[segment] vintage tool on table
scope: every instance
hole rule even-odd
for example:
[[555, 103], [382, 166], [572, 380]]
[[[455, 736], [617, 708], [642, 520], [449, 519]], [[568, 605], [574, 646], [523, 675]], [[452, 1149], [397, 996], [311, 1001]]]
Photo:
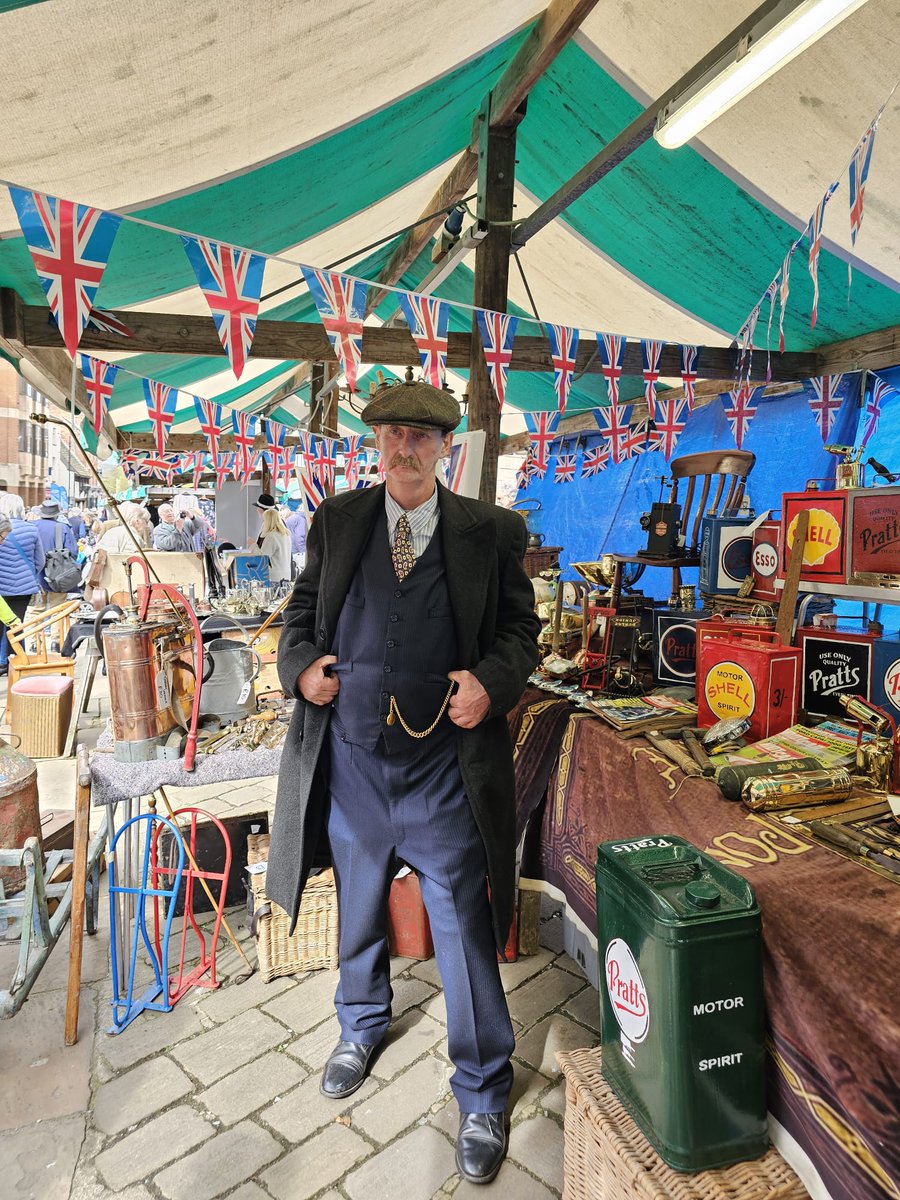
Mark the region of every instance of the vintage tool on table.
[[[545, 535], [542, 531], [543, 518], [541, 501], [535, 498], [527, 498], [513, 503], [510, 508], [519, 512], [525, 521], [528, 533], [527, 540], [527, 548], [539, 548], [544, 545]], [[534, 506], [526, 509], [526, 505]]]
[[823, 450], [842, 459], [835, 465], [835, 489], [863, 488], [865, 484], [865, 465], [860, 461], [865, 448], [834, 444], [826, 444]]
[[897, 851], [847, 827], [832, 824], [819, 820], [810, 820], [806, 826], [814, 837], [834, 847], [845, 851], [857, 857], [875, 863], [896, 876], [900, 876], [900, 855]]
[[[124, 611], [117, 606], [108, 606], [99, 612], [94, 626], [97, 644], [106, 661], [109, 678], [115, 757], [124, 762], [148, 761], [160, 757], [179, 757], [180, 743], [167, 755], [165, 747], [176, 727], [188, 728], [183, 760], [186, 771], [194, 770], [203, 673], [203, 648], [199, 622], [184, 596], [170, 584], [147, 581], [134, 591], [131, 569], [139, 563], [147, 570], [144, 560], [133, 556], [127, 564], [131, 602]], [[149, 606], [156, 596], [169, 600], [177, 620]], [[123, 620], [115, 624], [102, 624], [108, 611], [116, 611]]]
[[742, 789], [748, 780], [789, 774], [793, 775], [821, 770], [820, 762], [811, 756], [794, 759], [770, 761], [749, 762], [745, 765], [731, 764], [719, 768], [715, 775], [716, 782], [725, 799], [736, 802], [741, 799]]
[[716, 768], [699, 742], [694, 731], [689, 729], [683, 729], [681, 733], [682, 740], [704, 777], [711, 777], [715, 775]]
[[799, 773], [749, 778], [742, 786], [741, 798], [744, 804], [753, 811], [767, 811], [846, 800], [853, 790], [853, 781], [849, 772], [844, 767]]
[[640, 526], [647, 534], [647, 542], [644, 553], [647, 558], [668, 558], [678, 553], [680, 543], [680, 527], [681, 507], [676, 503], [658, 501], [653, 504], [649, 513], [642, 513], [639, 520]]
[[[873, 787], [880, 791], [897, 791], [900, 772], [898, 765], [898, 739], [896, 723], [891, 715], [859, 695], [843, 695], [839, 698], [841, 706], [857, 724], [856, 769], [859, 774], [865, 776]], [[866, 728], [871, 729], [875, 736], [864, 742], [863, 733]], [[890, 737], [886, 736], [890, 729]]]
[[[204, 670], [202, 681], [204, 686], [200, 704], [200, 714], [204, 717], [216, 717], [222, 726], [251, 715], [255, 707], [254, 683], [262, 667], [260, 655], [243, 642], [220, 636], [206, 643], [203, 650]], [[205, 619], [200, 627], [201, 633], [206, 629], [210, 620], [223, 620], [222, 616]], [[241, 633], [245, 632], [242, 626], [232, 618], [228, 618]]]

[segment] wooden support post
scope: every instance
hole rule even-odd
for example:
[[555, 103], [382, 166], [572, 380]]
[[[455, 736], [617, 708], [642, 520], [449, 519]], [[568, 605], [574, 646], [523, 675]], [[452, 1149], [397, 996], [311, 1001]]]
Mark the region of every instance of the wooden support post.
[[70, 943], [64, 1035], [65, 1046], [76, 1044], [80, 1001], [83, 940], [84, 935], [90, 810], [91, 779], [86, 746], [82, 746], [79, 751], [76, 767], [76, 784], [70, 927]]
[[[516, 123], [493, 127], [490, 122], [491, 96], [487, 97], [479, 115], [480, 124], [477, 218], [489, 226], [487, 237], [478, 245], [475, 255], [474, 305], [505, 313], [507, 306], [511, 228], [515, 179]], [[479, 497], [494, 504], [496, 496], [500, 432], [500, 415], [497, 399], [489, 377], [476, 321], [473, 313], [468, 394], [468, 427], [470, 431], [484, 430], [486, 435]]]
[[808, 535], [810, 514], [807, 508], [799, 513], [795, 529], [793, 545], [790, 549], [784, 585], [780, 601], [775, 631], [783, 645], [790, 645], [792, 640], [792, 631], [795, 611]]

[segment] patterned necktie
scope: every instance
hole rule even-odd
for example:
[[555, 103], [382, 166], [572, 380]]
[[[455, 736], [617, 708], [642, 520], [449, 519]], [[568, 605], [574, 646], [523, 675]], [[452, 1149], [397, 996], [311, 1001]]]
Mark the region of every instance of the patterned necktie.
[[403, 513], [397, 522], [392, 549], [392, 561], [398, 580], [403, 580], [413, 568], [416, 560], [412, 543], [410, 523], [407, 515]]

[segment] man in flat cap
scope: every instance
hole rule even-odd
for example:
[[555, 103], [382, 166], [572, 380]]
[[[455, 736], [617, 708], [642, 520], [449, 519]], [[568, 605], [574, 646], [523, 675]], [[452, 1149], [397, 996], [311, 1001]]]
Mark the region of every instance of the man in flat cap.
[[498, 969], [497, 948], [505, 946], [512, 917], [515, 880], [514, 777], [506, 714], [518, 699], [538, 659], [532, 586], [522, 567], [527, 532], [520, 516], [490, 504], [456, 496], [435, 480], [435, 466], [448, 453], [461, 411], [450, 393], [410, 381], [382, 388], [363, 411], [385, 465], [386, 484], [325, 499], [309, 528], [306, 567], [296, 583], [279, 642], [278, 669], [285, 692], [298, 698], [281, 765], [266, 893], [296, 920], [303, 886], [322, 846], [329, 844], [338, 889], [340, 976], [335, 998], [341, 1036], [324, 1069], [320, 1087], [325, 1096], [343, 1100], [361, 1086], [392, 1018], [386, 907], [392, 879], [401, 861], [416, 871], [428, 913], [446, 1000], [449, 1054], [456, 1069], [450, 1082], [461, 1112], [456, 1161], [463, 1178], [487, 1184], [499, 1172], [507, 1147], [506, 1108], [513, 1075], [510, 1058], [515, 1041]]

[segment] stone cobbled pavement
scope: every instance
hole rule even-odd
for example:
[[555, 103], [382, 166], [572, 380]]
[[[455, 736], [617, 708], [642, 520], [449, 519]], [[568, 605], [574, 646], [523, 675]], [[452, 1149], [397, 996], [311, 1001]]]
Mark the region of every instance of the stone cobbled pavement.
[[[319, 1096], [319, 1073], [339, 1034], [332, 1004], [337, 972], [317, 971], [264, 983], [257, 972], [243, 985], [191, 991], [167, 1014], [144, 1013], [119, 1036], [109, 1037], [108, 911], [102, 895], [98, 935], [86, 939], [78, 1045], [66, 1050], [62, 1043], [68, 940], [65, 932], [24, 1008], [12, 1021], [0, 1023], [0, 1195], [18, 1200], [215, 1200], [442, 1200], [475, 1192], [454, 1171], [454, 1144], [459, 1112], [450, 1094], [444, 1000], [434, 960], [393, 959], [394, 1023], [366, 1084], [343, 1104]], [[551, 1200], [562, 1192], [564, 1090], [554, 1052], [597, 1044], [598, 996], [563, 949], [559, 906], [543, 897], [540, 953], [500, 967], [517, 1035], [509, 1158], [484, 1198], [492, 1200]], [[195, 804], [219, 815], [272, 811], [274, 779], [174, 792], [173, 802]], [[54, 761], [41, 765], [42, 804], [47, 787], [64, 793], [72, 766]], [[243, 908], [228, 910], [229, 921], [254, 963], [255, 952]], [[241, 962], [225, 937], [220, 940], [219, 977], [229, 979]], [[0, 970], [11, 971], [5, 949]]]

